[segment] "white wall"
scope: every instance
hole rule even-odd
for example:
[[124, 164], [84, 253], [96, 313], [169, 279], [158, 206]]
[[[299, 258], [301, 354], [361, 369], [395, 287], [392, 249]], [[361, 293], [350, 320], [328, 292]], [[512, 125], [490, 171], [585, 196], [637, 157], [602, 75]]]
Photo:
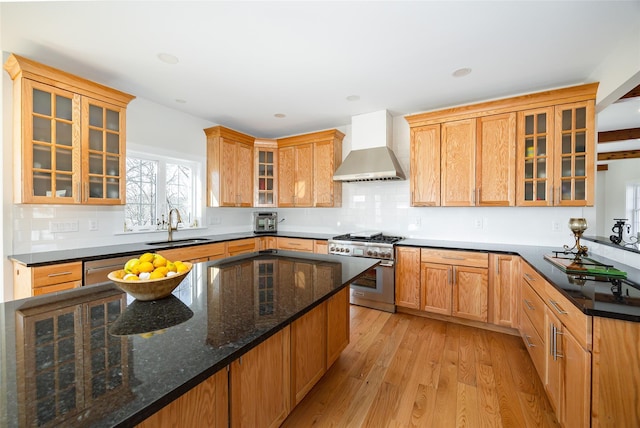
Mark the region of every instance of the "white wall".
[[640, 183], [640, 172], [637, 159], [620, 159], [609, 163], [609, 169], [606, 171], [600, 171], [597, 176], [599, 188], [608, 190], [601, 192], [600, 197], [602, 201], [602, 218], [600, 218], [600, 224], [602, 228], [601, 236], [608, 236], [611, 232], [611, 228], [614, 224], [614, 218], [630, 218], [626, 210], [626, 186], [630, 184], [636, 184]]

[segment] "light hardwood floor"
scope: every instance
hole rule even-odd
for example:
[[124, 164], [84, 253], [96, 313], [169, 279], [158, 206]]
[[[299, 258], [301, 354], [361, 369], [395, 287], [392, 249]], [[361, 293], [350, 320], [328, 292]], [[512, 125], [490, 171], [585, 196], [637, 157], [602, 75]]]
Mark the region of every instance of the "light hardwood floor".
[[289, 416], [282, 427], [328, 426], [347, 427], [558, 427], [557, 422], [531, 360], [519, 337], [474, 328], [405, 314], [393, 314], [355, 306], [351, 306], [351, 342], [340, 357], [321, 380]]

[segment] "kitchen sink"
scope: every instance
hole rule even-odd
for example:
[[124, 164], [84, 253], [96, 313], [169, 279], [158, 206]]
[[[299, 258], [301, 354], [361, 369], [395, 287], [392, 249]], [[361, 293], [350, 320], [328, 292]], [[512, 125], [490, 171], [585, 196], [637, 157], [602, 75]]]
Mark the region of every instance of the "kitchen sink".
[[182, 245], [199, 243], [211, 241], [207, 238], [186, 238], [184, 239], [175, 239], [170, 241], [168, 240], [160, 241], [146, 242], [145, 245], [160, 246]]

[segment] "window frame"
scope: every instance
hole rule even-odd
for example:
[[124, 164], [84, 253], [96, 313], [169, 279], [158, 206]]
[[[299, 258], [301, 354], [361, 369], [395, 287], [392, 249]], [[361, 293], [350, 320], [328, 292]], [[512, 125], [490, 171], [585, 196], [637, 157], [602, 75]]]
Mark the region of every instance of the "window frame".
[[[180, 212], [183, 221], [178, 227], [181, 229], [188, 229], [199, 228], [202, 223], [203, 214], [202, 199], [202, 179], [201, 175], [203, 170], [202, 162], [196, 160], [167, 154], [151, 153], [143, 149], [127, 149], [126, 160], [130, 158], [140, 159], [150, 161], [157, 162], [156, 193], [156, 217], [161, 223], [163, 213], [165, 222], [168, 221], [168, 216], [169, 208], [166, 201], [167, 187], [167, 164], [175, 164], [187, 166], [192, 170], [192, 185], [191, 196], [193, 214], [191, 220], [186, 213]], [[133, 232], [163, 230], [157, 224], [133, 226], [127, 223], [125, 208], [125, 216], [124, 220], [126, 232]]]

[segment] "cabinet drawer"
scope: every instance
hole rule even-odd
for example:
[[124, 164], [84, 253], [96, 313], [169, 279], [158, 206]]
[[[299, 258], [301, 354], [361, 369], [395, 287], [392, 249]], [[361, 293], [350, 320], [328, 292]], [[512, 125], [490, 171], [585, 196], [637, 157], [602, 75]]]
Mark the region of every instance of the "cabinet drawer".
[[63, 283], [82, 280], [82, 262], [73, 262], [69, 263], [59, 264], [33, 268], [32, 274], [33, 276], [33, 280], [32, 284], [33, 288], [41, 287]]
[[585, 314], [560, 293], [555, 287], [548, 283], [546, 285], [546, 303], [548, 307], [557, 318], [573, 335], [578, 342], [586, 349], [591, 350], [592, 346], [592, 317]]
[[245, 253], [248, 253], [256, 251], [256, 238], [247, 238], [249, 239], [244, 239], [233, 241], [227, 242], [227, 253], [229, 256], [233, 256]]
[[544, 325], [544, 316], [545, 306], [544, 302], [538, 294], [532, 289], [530, 285], [523, 281], [521, 293], [521, 312], [523, 318], [528, 317], [529, 321], [536, 330], [539, 335], [543, 337]]
[[429, 249], [422, 248], [421, 251], [421, 262], [435, 263], [485, 268], [488, 268], [488, 253], [449, 250]]
[[531, 287], [535, 292], [541, 296], [543, 300], [546, 298], [546, 293], [545, 295], [547, 281], [539, 274], [527, 263], [522, 263], [521, 269], [523, 278]]
[[82, 287], [82, 281], [78, 280], [79, 281], [74, 281], [61, 283], [47, 286], [39, 287], [33, 289], [33, 295], [35, 296], [50, 293], [77, 288]]
[[162, 256], [171, 261], [187, 261], [191, 262], [206, 261], [210, 258], [223, 257], [225, 254], [225, 243], [214, 243], [216, 244], [196, 245], [197, 246], [184, 247], [158, 251]]
[[314, 252], [314, 240], [308, 239], [287, 238], [277, 237], [277, 245], [278, 249], [287, 250], [309, 252]]
[[522, 337], [528, 352], [541, 379], [545, 379], [545, 349], [544, 342], [534, 327], [531, 321], [524, 313], [521, 317], [521, 337]]

